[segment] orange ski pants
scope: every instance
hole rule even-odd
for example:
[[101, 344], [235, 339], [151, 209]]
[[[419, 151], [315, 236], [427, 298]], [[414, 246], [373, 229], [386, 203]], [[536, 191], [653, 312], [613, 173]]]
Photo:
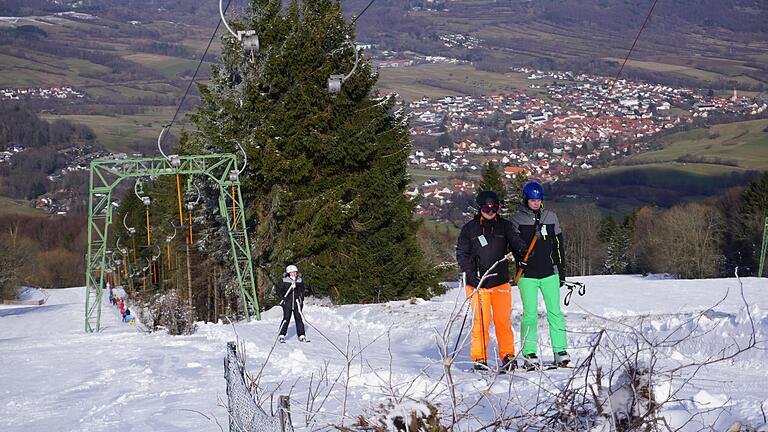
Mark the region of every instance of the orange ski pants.
[[466, 289], [467, 298], [471, 296], [470, 300], [474, 318], [471, 336], [470, 355], [472, 361], [487, 361], [487, 354], [489, 342], [489, 327], [492, 320], [499, 348], [498, 355], [501, 360], [507, 355], [515, 355], [514, 336], [510, 319], [512, 304], [511, 285], [507, 283], [501, 285], [489, 288], [483, 288], [475, 291], [473, 286], [467, 284]]

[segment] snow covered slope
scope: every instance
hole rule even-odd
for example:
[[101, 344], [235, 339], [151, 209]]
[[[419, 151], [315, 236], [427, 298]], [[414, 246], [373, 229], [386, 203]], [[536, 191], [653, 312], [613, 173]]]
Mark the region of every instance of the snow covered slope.
[[[0, 431], [217, 431], [228, 428], [223, 363], [226, 342], [239, 338], [247, 350], [248, 368], [255, 376], [266, 361], [261, 380], [267, 400], [270, 393], [291, 395], [294, 426], [302, 430], [318, 429], [327, 423], [350, 425], [358, 415], [374, 416], [377, 408], [393, 399], [398, 410], [408, 401], [426, 398], [447, 414], [450, 410], [438, 341], [452, 313], [458, 314], [448, 341], [453, 349], [463, 314], [463, 294], [457, 288], [432, 301], [392, 302], [384, 304], [331, 307], [309, 300], [304, 311], [311, 343], [298, 343], [291, 324], [287, 344], [274, 344], [281, 314], [276, 308], [264, 313], [261, 321], [231, 324], [200, 324], [195, 335], [176, 337], [141, 332], [137, 327], [121, 323], [116, 309], [104, 301], [101, 333], [84, 334], [84, 288], [47, 290], [48, 301], [42, 306], [0, 306]], [[743, 279], [744, 293], [754, 321], [749, 321], [736, 279], [690, 280], [686, 281], [629, 276], [597, 276], [574, 279], [587, 283], [587, 294], [581, 298], [575, 293], [567, 312], [570, 352], [577, 362], [586, 358], [599, 330], [607, 330], [600, 362], [608, 370], [623, 345], [639, 334], [652, 341], [665, 337], [683, 342], [657, 347], [658, 371], [710, 359], [735, 350], [733, 342], [746, 346], [754, 323], [759, 348], [699, 370], [687, 386], [680, 382], [690, 372], [684, 367], [673, 379], [654, 382], [656, 396], [675, 395], [664, 407], [665, 418], [679, 426], [700, 412], [683, 430], [699, 430], [704, 422], [724, 431], [736, 420], [759, 427], [765, 423], [760, 407], [768, 411], [768, 281], [754, 278]], [[557, 391], [567, 383], [570, 370], [557, 370], [545, 375], [531, 372], [493, 379], [468, 372], [468, 347], [463, 346], [452, 371], [460, 404], [481, 401], [473, 411], [477, 417], [463, 421], [462, 430], [474, 429], [494, 418], [500, 407], [536, 409], [544, 391]], [[542, 305], [539, 324], [540, 357], [552, 359]], [[520, 300], [515, 291], [513, 303], [513, 324], [519, 332]], [[308, 410], [308, 395], [313, 392], [324, 395], [314, 399]], [[343, 406], [349, 418], [339, 416]]]

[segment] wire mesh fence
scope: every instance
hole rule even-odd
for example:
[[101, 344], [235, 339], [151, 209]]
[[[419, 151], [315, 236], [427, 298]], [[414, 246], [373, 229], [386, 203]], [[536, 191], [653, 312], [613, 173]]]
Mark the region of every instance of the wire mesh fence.
[[277, 418], [266, 413], [256, 402], [255, 398], [246, 382], [246, 373], [243, 359], [239, 358], [235, 342], [227, 342], [227, 352], [224, 364], [225, 376], [227, 383], [227, 392], [229, 419], [229, 432], [284, 432], [286, 424]]

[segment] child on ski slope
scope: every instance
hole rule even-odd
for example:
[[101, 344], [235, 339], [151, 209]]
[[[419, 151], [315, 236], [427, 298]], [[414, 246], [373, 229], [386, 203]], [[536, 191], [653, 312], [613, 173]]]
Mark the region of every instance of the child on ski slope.
[[280, 326], [278, 342], [284, 343], [291, 316], [293, 316], [299, 341], [305, 342], [309, 342], [305, 335], [305, 329], [302, 317], [302, 312], [304, 299], [305, 289], [304, 283], [296, 265], [288, 265], [281, 283], [277, 290], [280, 297], [283, 311], [283, 319]]

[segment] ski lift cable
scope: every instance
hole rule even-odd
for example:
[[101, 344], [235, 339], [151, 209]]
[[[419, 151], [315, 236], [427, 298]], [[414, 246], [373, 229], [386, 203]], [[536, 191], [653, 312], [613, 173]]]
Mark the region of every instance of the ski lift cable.
[[169, 236], [166, 236], [166, 248], [167, 262], [168, 270], [170, 271], [172, 267], [171, 264], [171, 253], [170, 244], [177, 234], [177, 228], [172, 224], [174, 223], [170, 223], [170, 224], [173, 229], [173, 235]]
[[648, 23], [657, 4], [659, 0], [654, 0], [645, 18], [636, 35], [630, 48], [625, 56], [621, 65], [617, 73], [607, 91], [606, 96], [601, 104], [597, 114], [593, 117], [588, 131], [585, 137], [585, 141], [590, 139], [594, 132], [597, 119], [601, 116], [607, 102], [607, 95], [610, 95], [636, 46], [640, 36]]
[[355, 17], [350, 23], [350, 26], [354, 24], [369, 8], [376, 0], [371, 0], [363, 10], [357, 15]]
[[[635, 37], [633, 42], [622, 63], [606, 94], [610, 95], [626, 65], [643, 31], [651, 17], [653, 11], [657, 4], [658, 0], [654, 0], [642, 24]], [[589, 133], [588, 131], [587, 140], [593, 134], [596, 121], [602, 113], [608, 100], [606, 96], [603, 101], [598, 112], [593, 119], [591, 123]]]
[[221, 20], [229, 32], [241, 45], [242, 50], [250, 52], [252, 61], [254, 53], [259, 50], [259, 40], [255, 30], [252, 29], [248, 30], [241, 30], [236, 32], [227, 24], [225, 13], [226, 11], [223, 7], [223, 0], [219, 0], [219, 9]]
[[235, 139], [235, 143], [242, 153], [243, 155], [243, 163], [242, 167], [238, 171], [238, 175], [242, 175], [247, 165], [247, 154], [244, 149], [242, 145], [237, 141]]
[[[170, 159], [161, 148], [167, 133], [174, 124], [190, 90], [192, 84], [195, 80], [200, 68], [221, 25], [223, 23], [229, 33], [235, 36], [239, 41], [243, 37], [234, 32], [226, 21], [225, 15], [231, 4], [232, 0], [228, 0], [226, 6], [222, 7], [224, 0], [220, 0], [219, 3], [220, 18], [197, 65], [192, 77], [189, 82], [171, 120], [168, 124], [164, 125], [158, 138], [158, 148], [161, 154], [167, 159]], [[349, 26], [354, 24], [373, 4], [377, 0], [371, 0], [361, 12], [354, 17]], [[349, 78], [354, 71], [357, 65], [357, 60], [351, 73], [345, 76], [345, 80]], [[355, 50], [356, 59], [357, 57], [357, 51]]]
[[358, 65], [359, 59], [359, 54], [358, 50], [354, 44], [348, 38], [346, 43], [350, 44], [354, 52], [355, 56], [355, 61], [353, 67], [353, 69], [346, 75], [342, 78], [342, 82], [344, 82], [348, 80], [354, 73]]
[[352, 70], [346, 74], [332, 75], [328, 78], [327, 83], [327, 89], [330, 94], [334, 96], [338, 94], [341, 90], [342, 84], [348, 80], [355, 72], [359, 62], [359, 54], [357, 48], [351, 41], [348, 37], [345, 41], [345, 45], [350, 45], [355, 55], [355, 61]]
[[[231, 34], [239, 41], [241, 40], [241, 36], [234, 32], [227, 22], [226, 19], [225, 14], [226, 10], [223, 7], [223, 0], [219, 0], [219, 9], [221, 21], [230, 34]], [[227, 6], [228, 7], [231, 0], [229, 0]]]
[[135, 264], [136, 260], [136, 256], [137, 254], [136, 250], [134, 234], [136, 233], [136, 229], [133, 227], [128, 227], [126, 220], [129, 213], [125, 213], [123, 220], [123, 224], [126, 229], [131, 237], [131, 241], [133, 253], [133, 259]]
[[187, 240], [189, 244], [193, 244], [193, 230], [192, 225], [193, 221], [192, 216], [192, 208], [198, 204], [202, 196], [200, 189], [195, 183], [190, 182], [188, 185], [188, 189], [191, 189], [191, 186], [194, 186], [197, 191], [197, 197], [194, 203], [190, 201], [187, 203], [188, 215], [189, 222], [188, 229], [189, 234]]
[[[193, 83], [195, 82], [196, 77], [221, 25], [222, 20], [219, 20], [208, 42], [203, 54], [200, 59], [192, 76], [170, 122], [163, 127], [163, 131], [169, 130], [173, 126], [189, 92]], [[158, 139], [158, 147], [163, 155], [168, 158], [162, 150], [162, 144], [166, 135], [161, 131], [160, 137]], [[223, 10], [224, 14], [228, 9], [232, 0], [228, 0], [226, 6]], [[229, 29], [228, 24], [227, 27]]]
[[[134, 184], [134, 191], [135, 195], [139, 200], [143, 202], [143, 198], [142, 194], [143, 192], [143, 188], [141, 183], [141, 179], [137, 179]], [[138, 190], [141, 189], [141, 192]]]
[[129, 227], [126, 222], [128, 214], [127, 211], [124, 215], [123, 222], [123, 224], [127, 232], [132, 236], [135, 234], [136, 230], [134, 227]]
[[[136, 179], [138, 180], [134, 184], [134, 193], [145, 206], [146, 212], [147, 239], [147, 246], [151, 246], [151, 239], [150, 214], [149, 209], [151, 202], [150, 196], [142, 196], [143, 190], [140, 179]], [[138, 191], [141, 189], [141, 192]]]
[[[123, 263], [123, 268], [124, 276], [127, 276], [128, 249], [124, 249], [120, 246], [121, 238], [119, 235], [117, 238], [116, 245], [117, 249], [122, 253]], [[124, 226], [125, 224], [125, 219], [124, 221]]]

